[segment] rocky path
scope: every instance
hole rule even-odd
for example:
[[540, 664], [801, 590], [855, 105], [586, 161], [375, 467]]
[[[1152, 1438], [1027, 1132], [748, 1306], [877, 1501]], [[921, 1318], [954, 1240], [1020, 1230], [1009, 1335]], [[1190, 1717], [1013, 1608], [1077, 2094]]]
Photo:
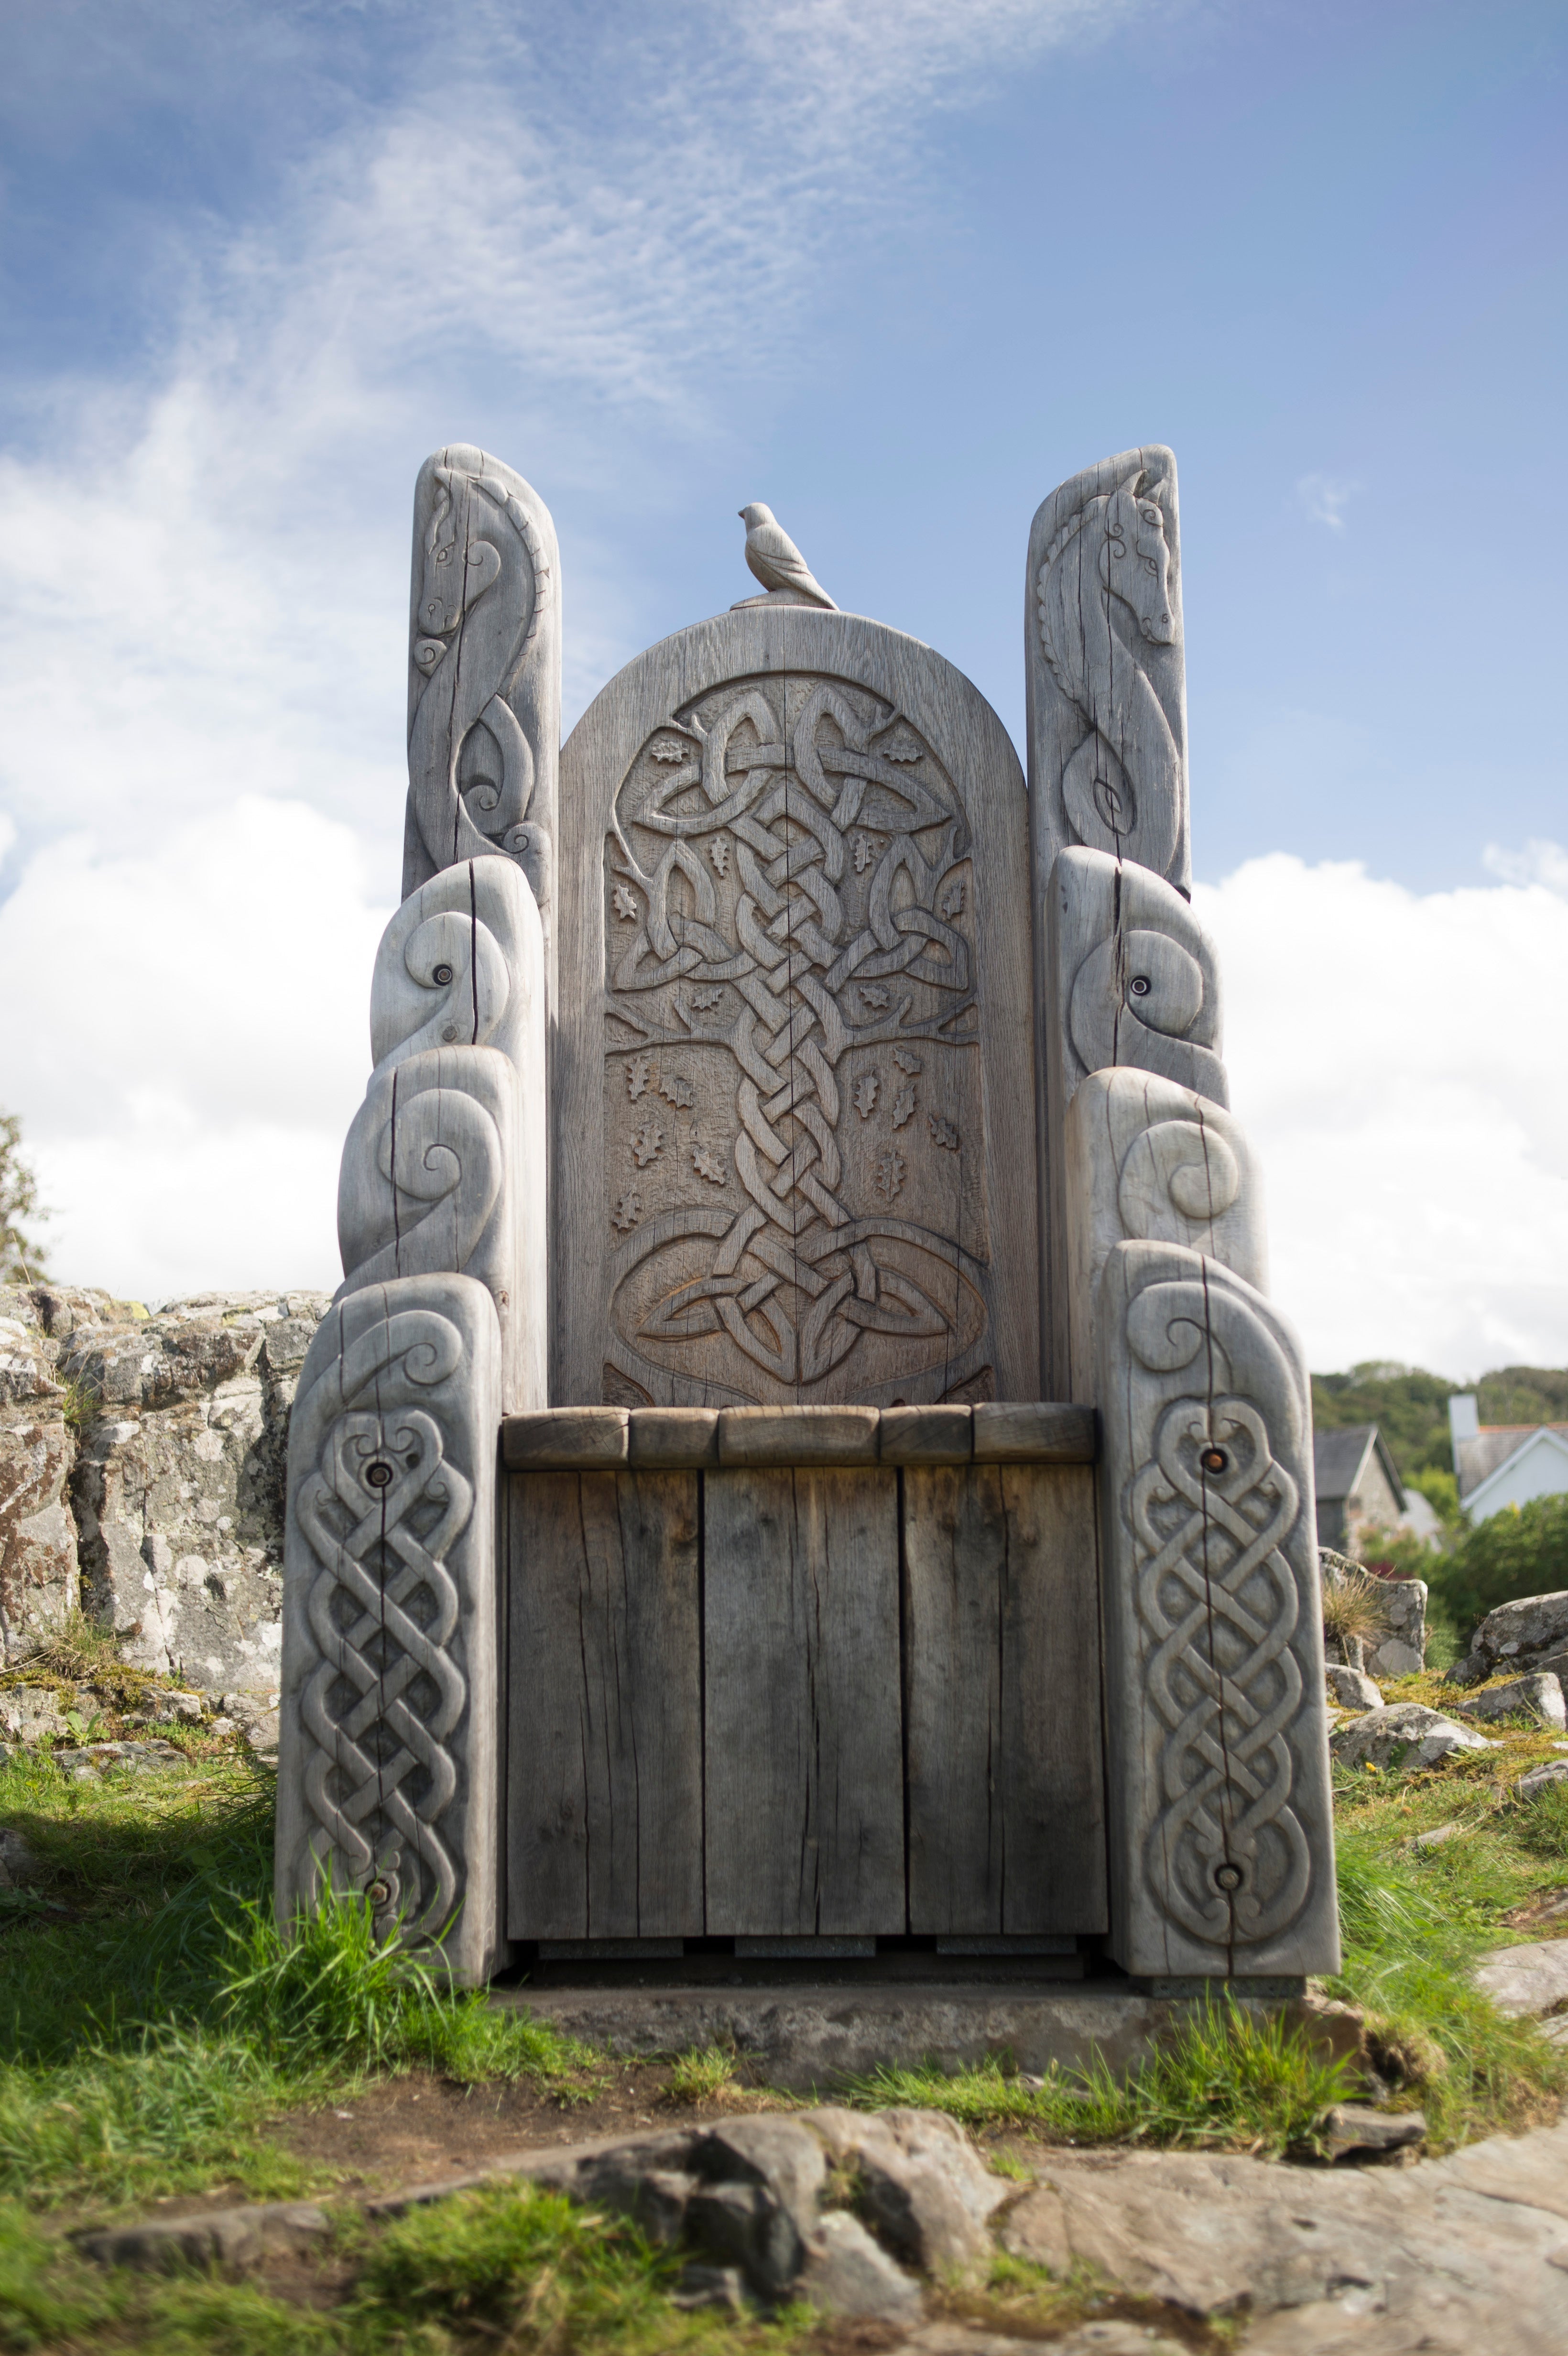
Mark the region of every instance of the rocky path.
[[[912, 2111], [863, 2114], [827, 2107], [681, 2124], [649, 2134], [495, 2154], [475, 2171], [364, 2201], [372, 2220], [504, 2178], [549, 2183], [596, 2206], [633, 2213], [652, 2238], [690, 2250], [683, 2293], [687, 2304], [731, 2306], [803, 2296], [829, 2314], [869, 2328], [885, 2356], [1013, 2356], [1043, 2340], [1061, 2356], [1176, 2356], [1205, 2345], [1279, 2356], [1568, 2356], [1568, 2124], [1478, 2144], [1443, 2159], [1399, 2165], [1302, 2169], [1227, 2155], [998, 2147], [1003, 2174], [942, 2114]], [[325, 2212], [294, 2204], [158, 2221], [85, 2239], [93, 2254], [119, 2263], [156, 2263], [173, 2239], [191, 2254], [253, 2264], [328, 2232]], [[1097, 2278], [1107, 2293], [1086, 2317], [985, 2286], [997, 2248], [1077, 2281]]]

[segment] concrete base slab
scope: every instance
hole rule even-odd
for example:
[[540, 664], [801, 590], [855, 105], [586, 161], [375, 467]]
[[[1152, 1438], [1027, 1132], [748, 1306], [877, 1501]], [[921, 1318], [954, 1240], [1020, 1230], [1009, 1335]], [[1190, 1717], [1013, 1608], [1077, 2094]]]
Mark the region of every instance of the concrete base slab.
[[[883, 2067], [931, 2064], [948, 2073], [994, 2059], [1008, 2059], [1022, 2072], [1083, 2070], [1097, 2055], [1118, 2075], [1139, 2066], [1181, 2019], [1201, 2008], [1200, 2001], [1129, 1992], [1123, 1982], [1070, 1987], [992, 1981], [969, 1985], [819, 1985], [565, 1988], [522, 1986], [491, 1991], [492, 2003], [526, 2008], [566, 2033], [618, 2054], [645, 2058], [716, 2046], [734, 2049], [744, 2078], [792, 2092], [809, 2093]], [[1309, 1997], [1285, 2000], [1243, 1999], [1256, 2017], [1284, 2014], [1328, 2054], [1354, 2057], [1360, 2046], [1360, 2018], [1349, 2008]]]

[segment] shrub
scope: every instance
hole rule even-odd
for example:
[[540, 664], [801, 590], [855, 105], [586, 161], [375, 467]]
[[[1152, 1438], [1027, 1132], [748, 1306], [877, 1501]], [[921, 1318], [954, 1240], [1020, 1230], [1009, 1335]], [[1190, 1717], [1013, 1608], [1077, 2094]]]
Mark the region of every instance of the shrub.
[[1435, 1593], [1462, 1631], [1469, 1631], [1495, 1607], [1516, 1599], [1568, 1590], [1568, 1494], [1537, 1499], [1523, 1507], [1505, 1510], [1471, 1527], [1449, 1554], [1433, 1557], [1429, 1578]]

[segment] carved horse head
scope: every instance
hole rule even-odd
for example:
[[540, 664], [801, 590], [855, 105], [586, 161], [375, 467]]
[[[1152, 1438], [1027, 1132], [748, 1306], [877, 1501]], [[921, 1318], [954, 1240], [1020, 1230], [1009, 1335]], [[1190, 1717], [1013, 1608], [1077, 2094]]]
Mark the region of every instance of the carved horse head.
[[1126, 478], [1105, 500], [1104, 517], [1104, 538], [1100, 552], [1100, 573], [1103, 584], [1134, 609], [1146, 639], [1157, 644], [1171, 644], [1175, 636], [1175, 619], [1169, 598], [1169, 550], [1166, 541], [1160, 484], [1146, 494], [1138, 494], [1144, 477], [1141, 470]]
[[[465, 610], [497, 579], [501, 570], [501, 552], [489, 541], [476, 537], [459, 541], [459, 510], [453, 497], [454, 470], [439, 468], [440, 498], [424, 536], [423, 565], [418, 613], [418, 627], [431, 639], [443, 638], [455, 629]], [[432, 648], [424, 668], [432, 668], [442, 649]]]

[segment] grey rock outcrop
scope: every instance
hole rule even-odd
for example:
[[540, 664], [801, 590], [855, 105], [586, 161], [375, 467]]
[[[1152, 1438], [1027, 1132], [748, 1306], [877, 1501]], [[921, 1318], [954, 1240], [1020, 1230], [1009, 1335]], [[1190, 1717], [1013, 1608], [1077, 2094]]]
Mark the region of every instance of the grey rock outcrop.
[[1496, 1608], [1480, 1622], [1471, 1636], [1469, 1655], [1446, 1671], [1447, 1681], [1466, 1687], [1481, 1683], [1505, 1670], [1568, 1676], [1568, 1590], [1511, 1601]]
[[1337, 1706], [1362, 1712], [1381, 1708], [1383, 1697], [1376, 1682], [1363, 1671], [1333, 1662], [1326, 1664], [1326, 1679], [1330, 1695]]
[[210, 1693], [226, 1687], [259, 1695], [278, 1685], [284, 1475], [288, 1419], [300, 1365], [329, 1297], [318, 1292], [202, 1294], [148, 1312], [101, 1291], [41, 1284], [0, 1291], [0, 1641], [7, 1665], [20, 1662], [77, 1608], [116, 1632], [127, 1661]]
[[1422, 1705], [1408, 1702], [1370, 1711], [1337, 1725], [1330, 1734], [1330, 1751], [1337, 1762], [1346, 1767], [1373, 1766], [1408, 1772], [1431, 1766], [1452, 1752], [1476, 1751], [1496, 1747], [1490, 1740]]
[[1568, 1724], [1568, 1716], [1560, 1678], [1554, 1674], [1538, 1674], [1514, 1678], [1499, 1685], [1489, 1686], [1454, 1704], [1456, 1710], [1465, 1716], [1490, 1721], [1513, 1716], [1529, 1716], [1561, 1733]]

